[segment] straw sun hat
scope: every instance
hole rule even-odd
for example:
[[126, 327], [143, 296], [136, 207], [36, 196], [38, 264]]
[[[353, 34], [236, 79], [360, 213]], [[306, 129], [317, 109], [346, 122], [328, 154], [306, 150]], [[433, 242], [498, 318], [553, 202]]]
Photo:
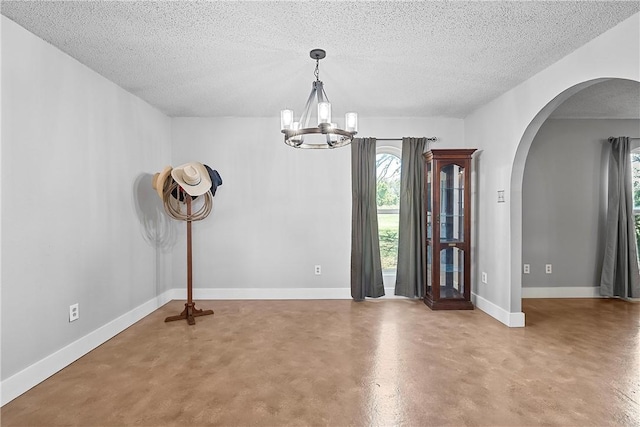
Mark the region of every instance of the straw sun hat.
[[204, 194], [211, 189], [212, 183], [211, 179], [207, 170], [201, 163], [195, 162], [190, 162], [172, 169], [171, 171], [171, 175], [184, 191], [191, 196], [199, 196]]
[[159, 196], [162, 201], [163, 197], [163, 193], [165, 182], [169, 175], [171, 174], [172, 168], [171, 166], [165, 166], [161, 173], [155, 173], [153, 177], [152, 184], [153, 188], [155, 189]]

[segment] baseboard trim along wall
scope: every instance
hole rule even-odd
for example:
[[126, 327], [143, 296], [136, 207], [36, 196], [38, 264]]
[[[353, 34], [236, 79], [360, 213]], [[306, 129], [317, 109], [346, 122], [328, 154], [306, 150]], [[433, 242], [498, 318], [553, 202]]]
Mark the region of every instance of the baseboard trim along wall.
[[472, 292], [471, 299], [476, 307], [509, 327], [525, 327], [525, 316], [523, 312], [511, 313], [505, 310], [491, 302]]
[[0, 407], [4, 405], [64, 368], [102, 344], [173, 299], [177, 290], [171, 289], [126, 313], [50, 355], [6, 379], [0, 383]]
[[[117, 318], [92, 332], [8, 378], [0, 383], [0, 407], [4, 405], [64, 368], [170, 301], [186, 299], [186, 289], [179, 288], [169, 290]], [[278, 288], [274, 289], [256, 288], [198, 288], [193, 290], [194, 300], [226, 300], [311, 299], [351, 299], [350, 288]], [[479, 296], [472, 294], [472, 300], [476, 307], [510, 327], [524, 327], [524, 313], [510, 313]], [[395, 296], [393, 286], [385, 289], [387, 299], [404, 298]]]
[[587, 287], [522, 287], [522, 298], [601, 298], [599, 286], [591, 286]]
[[[351, 293], [349, 288], [193, 288], [193, 298], [207, 300], [261, 300], [314, 299], [351, 299]], [[174, 299], [186, 299], [186, 289], [174, 289]]]
[[[351, 292], [350, 288], [273, 288], [269, 289], [263, 288], [197, 288], [192, 290], [194, 299], [211, 300], [278, 300], [301, 299], [351, 299]], [[385, 287], [385, 299], [406, 298], [394, 295], [395, 287]], [[173, 299], [186, 299], [186, 290], [174, 289]]]

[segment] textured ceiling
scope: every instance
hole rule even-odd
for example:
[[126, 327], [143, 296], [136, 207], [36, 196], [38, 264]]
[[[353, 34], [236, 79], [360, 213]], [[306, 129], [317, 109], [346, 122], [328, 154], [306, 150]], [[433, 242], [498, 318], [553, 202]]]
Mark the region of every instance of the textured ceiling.
[[618, 119], [640, 119], [640, 82], [625, 80], [611, 80], [590, 86], [574, 95], [561, 104], [552, 114], [551, 118], [595, 118]]
[[465, 2], [329, 2], [309, 1], [287, 2], [256, 1], [248, 2], [210, 2], [2, 1], [1, 13], [170, 116], [275, 116], [286, 106], [300, 113], [312, 84], [314, 63], [308, 56], [312, 48], [324, 48], [328, 57], [320, 62], [320, 74], [336, 114], [357, 110], [361, 116], [435, 116], [462, 117], [513, 87], [640, 10], [639, 1]]

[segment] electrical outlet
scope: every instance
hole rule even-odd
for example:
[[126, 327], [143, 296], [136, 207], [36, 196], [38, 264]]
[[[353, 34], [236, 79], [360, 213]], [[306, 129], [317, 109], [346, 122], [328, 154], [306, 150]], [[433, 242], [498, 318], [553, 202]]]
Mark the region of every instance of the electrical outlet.
[[524, 274], [530, 274], [530, 264], [524, 264], [523, 269]]
[[321, 265], [315, 265], [315, 275], [321, 275]]
[[552, 274], [552, 264], [546, 264], [545, 269], [546, 274]]
[[481, 280], [483, 284], [484, 282], [486, 285], [488, 281], [487, 274], [486, 272], [482, 272], [481, 276]]
[[71, 322], [79, 319], [79, 303], [78, 303], [71, 305], [69, 308], [69, 322]]

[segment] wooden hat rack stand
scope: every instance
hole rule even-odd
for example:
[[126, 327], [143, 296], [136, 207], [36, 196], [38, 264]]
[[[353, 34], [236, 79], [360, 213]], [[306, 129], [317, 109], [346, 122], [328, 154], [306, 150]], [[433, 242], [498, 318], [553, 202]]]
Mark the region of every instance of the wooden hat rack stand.
[[[167, 317], [164, 322], [168, 322], [185, 319], [189, 325], [195, 325], [195, 317], [215, 314], [213, 310], [207, 310], [197, 309], [193, 301], [192, 276], [192, 222], [201, 220], [207, 217], [210, 213], [212, 209], [213, 199], [212, 193], [208, 190], [204, 195], [193, 197], [180, 188], [179, 184], [173, 180], [169, 178], [165, 183], [163, 190], [163, 201], [165, 210], [169, 216], [177, 220], [186, 221], [187, 227], [187, 301], [184, 309], [179, 315]], [[193, 207], [200, 205], [198, 209], [193, 213]], [[183, 206], [187, 209], [183, 213]]]

